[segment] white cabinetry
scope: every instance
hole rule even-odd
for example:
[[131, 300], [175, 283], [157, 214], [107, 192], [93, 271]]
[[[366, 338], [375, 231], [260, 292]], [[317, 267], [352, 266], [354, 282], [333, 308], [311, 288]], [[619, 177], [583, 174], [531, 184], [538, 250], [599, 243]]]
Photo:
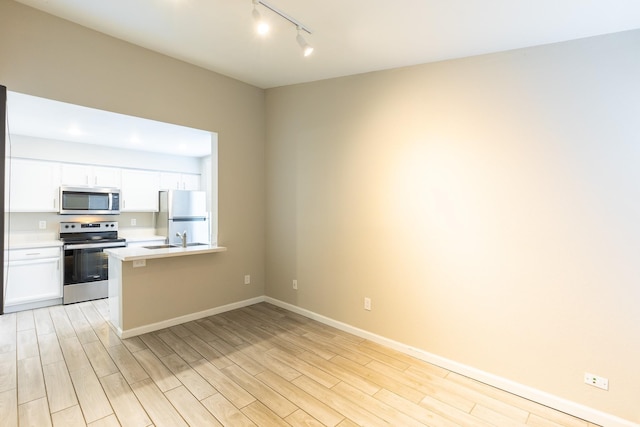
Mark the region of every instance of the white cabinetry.
[[181, 174], [181, 177], [183, 186], [182, 190], [200, 190], [201, 188], [200, 182], [201, 178], [200, 174]]
[[158, 211], [159, 172], [139, 170], [131, 170], [123, 169], [121, 173], [122, 175], [121, 198], [121, 211], [126, 212], [154, 212]]
[[61, 184], [69, 186], [111, 187], [119, 188], [121, 185], [121, 176], [119, 168], [105, 167], [87, 165], [69, 164], [61, 164]]
[[160, 190], [200, 190], [200, 174], [188, 174], [169, 172], [161, 172], [160, 177]]
[[9, 312], [49, 305], [60, 304], [62, 295], [61, 266], [61, 247], [39, 247], [38, 248], [16, 249], [11, 249], [5, 253], [6, 260], [5, 265], [6, 279], [5, 300], [5, 311]]
[[201, 174], [195, 174], [147, 170], [125, 169], [104, 166], [76, 164], [16, 158], [7, 160], [5, 202], [9, 212], [57, 212], [59, 208], [59, 186], [112, 187], [121, 189], [121, 212], [158, 212], [158, 191], [162, 189], [201, 190]]
[[60, 183], [60, 163], [14, 158], [8, 161], [7, 176], [7, 188], [8, 200], [7, 210], [14, 212], [56, 212], [58, 208], [58, 190]]

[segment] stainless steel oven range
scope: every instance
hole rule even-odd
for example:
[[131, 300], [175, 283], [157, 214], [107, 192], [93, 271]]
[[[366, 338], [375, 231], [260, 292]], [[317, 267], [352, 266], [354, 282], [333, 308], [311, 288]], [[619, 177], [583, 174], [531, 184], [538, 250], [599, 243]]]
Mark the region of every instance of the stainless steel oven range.
[[126, 240], [118, 237], [118, 223], [114, 221], [101, 221], [92, 223], [72, 222], [60, 222], [60, 239], [63, 243], [64, 258], [63, 269], [63, 304], [66, 304], [108, 297], [108, 256], [102, 250], [109, 248], [126, 247]]

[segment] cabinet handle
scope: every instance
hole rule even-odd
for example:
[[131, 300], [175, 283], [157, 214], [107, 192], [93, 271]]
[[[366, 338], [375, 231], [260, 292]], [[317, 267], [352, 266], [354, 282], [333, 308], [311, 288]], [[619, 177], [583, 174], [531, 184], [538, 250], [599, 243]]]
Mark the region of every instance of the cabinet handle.
[[28, 253], [25, 255], [30, 256], [36, 256], [41, 254], [38, 252], [34, 252], [36, 253]]

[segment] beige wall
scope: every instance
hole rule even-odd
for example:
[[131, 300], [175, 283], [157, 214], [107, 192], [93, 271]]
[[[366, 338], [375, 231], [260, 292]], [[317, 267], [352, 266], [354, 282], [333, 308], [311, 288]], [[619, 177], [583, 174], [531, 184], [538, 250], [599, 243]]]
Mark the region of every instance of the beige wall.
[[[264, 295], [264, 222], [265, 210], [264, 175], [264, 91], [240, 82], [115, 39], [43, 13], [9, 0], [0, 0], [0, 84], [14, 91], [106, 110], [218, 132], [219, 174], [219, 243], [230, 248], [211, 272], [211, 282], [224, 289], [215, 303], [221, 305]], [[243, 285], [244, 274], [251, 274], [251, 285]]]
[[[640, 82], [640, 31], [562, 44], [269, 90], [266, 97], [260, 89], [114, 39], [39, 12], [9, 0], [0, 0], [0, 83], [14, 91], [219, 132], [219, 242], [230, 250], [215, 260], [211, 283], [226, 290], [219, 293], [220, 305], [261, 295], [267, 295], [444, 357], [639, 423], [640, 372], [635, 365], [640, 358], [639, 263], [640, 220], [638, 151]], [[604, 392], [581, 384], [584, 370], [609, 377], [612, 390]], [[361, 299], [371, 296], [374, 310], [365, 313]], [[242, 285], [243, 274], [252, 274], [252, 285]], [[290, 288], [294, 277], [300, 284], [297, 293]], [[265, 214], [267, 275], [265, 279]]]
[[[547, 46], [267, 90], [267, 295], [328, 317], [481, 370], [639, 423], [640, 369], [640, 165], [640, 30]], [[608, 393], [582, 384], [585, 371], [610, 378]], [[372, 298], [373, 311], [363, 311], [363, 297]], [[291, 279], [298, 279], [299, 291], [292, 290]]]
[[[127, 333], [141, 333], [135, 328], [144, 328], [154, 324], [164, 322], [219, 307], [218, 301], [226, 299], [228, 284], [217, 279], [216, 270], [225, 267], [227, 252], [220, 252], [197, 255], [173, 257], [146, 260], [146, 267], [133, 269], [133, 262], [114, 261], [120, 265], [113, 270], [120, 269], [121, 291], [121, 329]], [[113, 260], [109, 265], [111, 271]]]

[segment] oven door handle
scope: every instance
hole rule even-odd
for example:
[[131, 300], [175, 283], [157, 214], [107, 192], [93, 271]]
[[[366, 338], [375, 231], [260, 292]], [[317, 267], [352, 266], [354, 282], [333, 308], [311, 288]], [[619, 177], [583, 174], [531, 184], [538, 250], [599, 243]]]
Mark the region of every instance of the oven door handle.
[[81, 244], [73, 245], [75, 244], [64, 245], [63, 250], [87, 249], [102, 248], [107, 248], [126, 247], [126, 243], [120, 242], [114, 242], [110, 243], [99, 243]]

